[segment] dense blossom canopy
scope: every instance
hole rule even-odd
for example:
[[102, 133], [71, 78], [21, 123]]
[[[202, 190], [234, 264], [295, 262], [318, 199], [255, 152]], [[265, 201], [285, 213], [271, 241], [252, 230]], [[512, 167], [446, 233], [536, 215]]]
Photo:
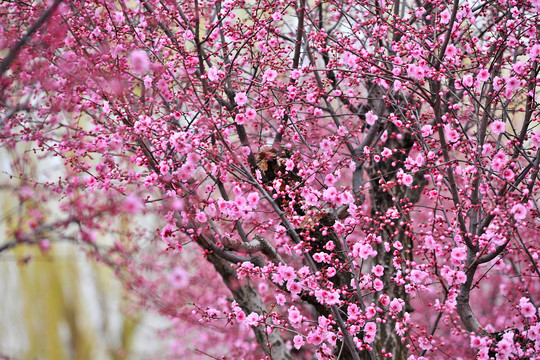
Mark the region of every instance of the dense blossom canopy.
[[[354, 0], [85, 0], [0, 2], [0, 139], [5, 150], [27, 149], [13, 165], [13, 190], [29, 210], [0, 252], [22, 243], [39, 244], [45, 252], [52, 242], [69, 239], [101, 261], [110, 265], [144, 306], [170, 317], [171, 358], [284, 359], [428, 359], [536, 359], [540, 357], [539, 200], [540, 129], [539, 124], [540, 1], [536, 0], [462, 1]], [[37, 160], [55, 168], [32, 177], [21, 164]], [[106, 235], [115, 239], [111, 245], [99, 240]], [[59, 209], [61, 215], [49, 213], [48, 205]]]

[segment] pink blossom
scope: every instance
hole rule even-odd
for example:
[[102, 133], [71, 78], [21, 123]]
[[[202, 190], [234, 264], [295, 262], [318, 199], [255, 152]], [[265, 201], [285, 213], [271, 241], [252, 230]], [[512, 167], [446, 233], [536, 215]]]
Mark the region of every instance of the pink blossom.
[[308, 343], [315, 345], [319, 345], [323, 340], [322, 336], [317, 332], [316, 332], [313, 331], [308, 334], [307, 339]]
[[466, 259], [467, 253], [467, 249], [464, 247], [457, 247], [452, 250], [451, 255], [452, 258], [459, 261], [463, 261]]
[[472, 76], [470, 75], [466, 75], [463, 79], [462, 81], [463, 85], [467, 86], [468, 87], [472, 87], [474, 83], [474, 80]]
[[331, 305], [335, 305], [339, 304], [340, 300], [340, 297], [338, 293], [334, 291], [333, 292], [329, 292], [328, 295], [325, 300], [326, 304]]
[[366, 120], [367, 124], [372, 125], [374, 125], [376, 121], [378, 118], [377, 114], [376, 116], [372, 111], [368, 111], [370, 112], [367, 112], [365, 116], [366, 116]]
[[460, 270], [455, 273], [455, 283], [458, 284], [462, 284], [466, 282], [467, 277], [465, 273], [465, 272], [462, 271]]
[[377, 265], [372, 268], [372, 272], [378, 277], [382, 276], [384, 272], [384, 267], [381, 265]]
[[426, 12], [425, 8], [424, 7], [420, 7], [415, 10], [415, 16], [419, 18], [420, 17]]
[[295, 80], [299, 78], [301, 76], [301, 72], [297, 70], [293, 70], [292, 72], [291, 70], [291, 78]]
[[528, 51], [529, 56], [532, 61], [536, 61], [539, 59], [540, 55], [540, 44], [535, 44], [529, 48], [529, 53]]
[[49, 239], [44, 238], [39, 240], [39, 244], [40, 250], [44, 253], [50, 250], [51, 246], [51, 243]]
[[286, 299], [284, 295], [280, 293], [277, 293], [275, 297], [278, 305], [283, 306], [285, 303]]
[[241, 125], [242, 125], [246, 122], [246, 118], [245, 115], [240, 113], [235, 115], [235, 120], [236, 124]]
[[439, 14], [441, 23], [444, 24], [448, 24], [450, 20], [450, 13], [449, 11], [445, 9], [444, 11]]
[[294, 306], [290, 306], [292, 307], [288, 309], [288, 318], [292, 325], [299, 325], [302, 321], [302, 315], [301, 315], [299, 310]]
[[445, 134], [447, 138], [447, 140], [451, 143], [455, 142], [459, 140], [460, 136], [459, 132], [450, 126], [449, 125], [445, 125]]
[[506, 80], [506, 88], [508, 91], [512, 91], [512, 92], [518, 89], [519, 88], [521, 84], [519, 79], [516, 77], [512, 77], [507, 79]]
[[141, 75], [149, 71], [150, 67], [150, 61], [147, 53], [143, 50], [134, 50], [129, 56], [129, 62], [132, 70], [136, 75]]
[[419, 347], [424, 350], [429, 350], [433, 348], [432, 344], [431, 343], [428, 339], [424, 337], [420, 337], [418, 340], [419, 344]]
[[421, 132], [423, 137], [427, 137], [433, 134], [433, 130], [431, 125], [424, 125], [423, 127], [422, 125]]
[[379, 302], [384, 306], [388, 306], [389, 305], [391, 301], [389, 296], [386, 294], [381, 294], [379, 298]]
[[519, 305], [520, 303], [521, 313], [527, 318], [531, 318], [535, 316], [536, 312], [536, 308], [530, 303], [529, 299], [522, 297], [520, 300]]
[[449, 57], [450, 58], [452, 58], [456, 56], [458, 52], [456, 47], [455, 46], [450, 44], [450, 45], [447, 46], [445, 53], [445, 55]]
[[254, 312], [252, 312], [246, 317], [244, 323], [248, 325], [249, 326], [257, 326], [259, 322], [261, 319], [260, 315]]
[[512, 181], [513, 180], [515, 175], [513, 171], [509, 168], [507, 168], [503, 170], [502, 176], [503, 176], [505, 180], [510, 181]]
[[378, 278], [376, 278], [373, 282], [373, 287], [375, 290], [376, 291], [382, 291], [384, 287], [384, 283]]
[[402, 181], [403, 185], [407, 186], [411, 186], [413, 182], [413, 176], [410, 174], [404, 174], [402, 178]]
[[187, 30], [183, 33], [183, 37], [184, 41], [190, 41], [194, 39], [195, 37], [193, 33], [189, 30]]
[[294, 346], [297, 350], [301, 348], [305, 343], [303, 336], [299, 335], [295, 335], [293, 339], [293, 342]]
[[219, 73], [218, 69], [214, 66], [208, 70], [207, 75], [208, 79], [213, 82], [217, 82], [219, 79]]
[[296, 278], [296, 274], [294, 268], [290, 266], [280, 266], [278, 269], [278, 271], [282, 278], [288, 281], [294, 280]]
[[256, 207], [259, 202], [259, 194], [255, 192], [250, 192], [247, 197], [247, 201], [252, 208]]
[[392, 150], [388, 149], [390, 148], [385, 147], [381, 153], [381, 156], [386, 159], [387, 158], [389, 158], [392, 154]]
[[364, 331], [369, 334], [375, 334], [377, 330], [377, 327], [375, 322], [367, 322], [364, 327]]
[[401, 311], [403, 307], [404, 303], [405, 302], [401, 299], [395, 298], [390, 303], [390, 308], [396, 313]]
[[410, 277], [411, 281], [418, 284], [420, 283], [429, 276], [428, 274], [423, 271], [414, 269], [410, 271]]
[[517, 61], [516, 63], [512, 65], [512, 68], [517, 74], [522, 75], [526, 72], [527, 68], [526, 63], [522, 61]]
[[243, 156], [248, 157], [251, 152], [251, 150], [249, 146], [242, 146], [241, 148], [241, 152]]
[[208, 218], [206, 214], [202, 212], [198, 212], [195, 217], [195, 220], [200, 223], [206, 223], [208, 220]]
[[499, 135], [505, 132], [506, 131], [505, 129], [506, 127], [505, 122], [501, 121], [494, 121], [491, 125], [490, 127], [493, 133], [494, 133], [497, 135]]
[[334, 187], [328, 187], [323, 193], [323, 199], [328, 202], [331, 203], [335, 202], [337, 199], [338, 193], [336, 188]]
[[130, 214], [135, 214], [139, 212], [142, 206], [142, 202], [141, 202], [140, 198], [132, 194], [131, 193], [124, 201], [122, 205], [122, 208], [123, 212]]
[[525, 206], [521, 204], [516, 204], [512, 207], [511, 212], [516, 220], [522, 220], [526, 218], [527, 214], [527, 210]]
[[478, 80], [482, 82], [484, 82], [488, 80], [490, 76], [489, 70], [483, 69], [481, 70], [480, 70], [477, 76]]
[[493, 155], [492, 164], [492, 168], [496, 171], [500, 171], [505, 166], [506, 162], [506, 155], [502, 151], [501, 149], [494, 157]]
[[278, 72], [272, 69], [267, 69], [269, 70], [266, 70], [263, 76], [263, 81], [268, 82], [274, 82], [276, 79], [278, 74], [276, 73]]
[[245, 93], [244, 92], [240, 92], [236, 94], [234, 99], [238, 106], [242, 106], [246, 104], [248, 100], [248, 99]]
[[287, 282], [287, 289], [292, 293], [290, 294], [296, 295], [300, 293], [302, 289], [301, 285], [299, 283], [292, 280]]
[[188, 273], [182, 268], [180, 267], [176, 267], [167, 277], [167, 279], [172, 287], [177, 290], [184, 288], [189, 284], [190, 277]]
[[248, 119], [254, 119], [256, 116], [256, 112], [255, 110], [251, 108], [247, 108], [245, 111], [245, 117]]

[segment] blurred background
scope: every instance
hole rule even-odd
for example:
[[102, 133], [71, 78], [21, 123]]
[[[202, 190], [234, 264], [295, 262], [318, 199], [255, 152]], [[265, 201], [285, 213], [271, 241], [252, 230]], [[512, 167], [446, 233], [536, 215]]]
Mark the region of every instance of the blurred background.
[[[166, 326], [167, 320], [152, 312], [134, 310], [134, 302], [109, 267], [88, 257], [79, 244], [68, 241], [50, 241], [50, 245], [46, 243], [32, 245], [20, 244], [0, 252], [0, 359], [16, 360], [21, 359], [151, 359], [169, 346], [156, 335]], [[14, 240], [10, 234], [21, 227], [21, 218], [25, 221], [45, 212], [54, 219], [55, 209], [46, 209], [35, 194], [23, 198], [10, 184], [18, 186], [28, 178], [50, 177], [59, 167], [47, 160], [36, 162], [22, 155], [27, 149], [19, 149], [15, 152], [0, 148], [0, 249]], [[108, 240], [98, 238], [97, 242]]]

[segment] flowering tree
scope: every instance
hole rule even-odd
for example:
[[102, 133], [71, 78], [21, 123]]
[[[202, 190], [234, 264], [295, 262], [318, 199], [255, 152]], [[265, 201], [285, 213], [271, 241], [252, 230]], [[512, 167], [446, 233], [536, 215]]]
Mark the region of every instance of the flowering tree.
[[[2, 252], [20, 243], [39, 243], [45, 252], [51, 241], [69, 239], [113, 267], [142, 304], [171, 317], [172, 357], [300, 359], [415, 359], [428, 358], [531, 359], [540, 357], [539, 283], [539, 183], [538, 75], [540, 56], [540, 2], [532, 0], [470, 2], [418, 1], [201, 0], [181, 1], [55, 0], [51, 2], [2, 2], [0, 16], [2, 143], [9, 151], [28, 144], [14, 168], [31, 159], [56, 159], [57, 168], [46, 177], [30, 178], [17, 169], [11, 185], [28, 212], [19, 222], [18, 230], [0, 248]], [[146, 230], [140, 221], [154, 214], [157, 222]], [[49, 214], [44, 203], [56, 204], [61, 215]], [[106, 233], [116, 241], [107, 247], [98, 241]], [[128, 230], [117, 230], [120, 219], [130, 220]]]

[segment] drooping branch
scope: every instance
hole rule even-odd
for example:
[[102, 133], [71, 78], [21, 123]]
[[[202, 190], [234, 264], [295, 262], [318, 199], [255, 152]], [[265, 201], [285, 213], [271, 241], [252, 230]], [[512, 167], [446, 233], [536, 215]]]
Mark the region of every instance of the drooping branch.
[[38, 19], [19, 40], [10, 50], [9, 52], [0, 64], [0, 78], [5, 73], [12, 63], [16, 58], [23, 47], [23, 46], [27, 44], [31, 38], [46, 22], [52, 15], [56, 10], [63, 0], [55, 0], [52, 4]]

